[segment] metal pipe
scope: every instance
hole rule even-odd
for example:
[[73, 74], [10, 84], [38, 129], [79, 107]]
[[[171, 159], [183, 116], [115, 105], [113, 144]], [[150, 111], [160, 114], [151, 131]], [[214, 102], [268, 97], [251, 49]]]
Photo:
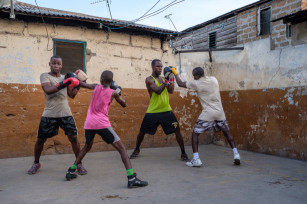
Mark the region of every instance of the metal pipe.
[[13, 0], [9, 1], [11, 2], [10, 5], [11, 10], [10, 14], [10, 18], [13, 19], [15, 19], [14, 9], [14, 5]]
[[176, 49], [174, 53], [176, 54], [178, 53], [182, 53], [197, 52], [206, 52], [219, 51], [223, 51], [238, 50], [244, 50], [244, 47], [236, 47], [232, 48], [216, 48], [204, 49], [200, 49], [184, 50], [178, 50]]

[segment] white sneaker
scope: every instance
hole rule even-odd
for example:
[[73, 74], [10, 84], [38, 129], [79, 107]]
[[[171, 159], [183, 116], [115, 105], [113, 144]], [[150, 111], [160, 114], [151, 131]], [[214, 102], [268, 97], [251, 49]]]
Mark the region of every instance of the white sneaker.
[[202, 164], [201, 160], [199, 158], [195, 160], [193, 159], [185, 164], [188, 166], [191, 167], [200, 167]]
[[234, 164], [239, 165], [240, 165], [240, 154], [239, 153], [235, 153], [234, 156]]

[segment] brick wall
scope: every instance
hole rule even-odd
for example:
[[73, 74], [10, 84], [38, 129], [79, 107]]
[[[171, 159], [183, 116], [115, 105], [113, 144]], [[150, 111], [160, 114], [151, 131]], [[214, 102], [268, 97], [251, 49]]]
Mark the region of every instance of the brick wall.
[[286, 38], [286, 26], [281, 20], [271, 23], [271, 35], [258, 35], [258, 10], [268, 7], [271, 7], [271, 20], [273, 20], [296, 12], [300, 10], [302, 5], [303, 7], [303, 2], [300, 0], [276, 0], [268, 4], [264, 4], [260, 6], [246, 11], [242, 13], [238, 14], [237, 21], [237, 43], [238, 45], [261, 39], [271, 38], [271, 49], [273, 49], [288, 46], [291, 44], [291, 38]]

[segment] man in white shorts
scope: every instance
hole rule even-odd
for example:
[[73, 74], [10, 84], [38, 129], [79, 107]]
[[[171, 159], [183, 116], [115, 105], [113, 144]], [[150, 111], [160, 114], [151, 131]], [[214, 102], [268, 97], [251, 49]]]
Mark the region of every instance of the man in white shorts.
[[198, 138], [200, 134], [213, 128], [217, 132], [222, 131], [233, 151], [234, 155], [234, 164], [239, 165], [240, 163], [240, 156], [235, 145], [232, 135], [230, 134], [224, 111], [222, 106], [218, 82], [216, 78], [212, 76], [205, 76], [204, 71], [201, 67], [197, 67], [193, 69], [192, 73], [194, 77], [193, 81], [186, 82], [182, 82], [177, 73], [176, 68], [172, 67], [172, 71], [176, 78], [177, 86], [195, 90], [202, 106], [202, 112], [196, 122], [192, 135], [193, 159], [185, 164], [188, 166], [193, 167], [197, 167], [202, 165], [198, 152]]

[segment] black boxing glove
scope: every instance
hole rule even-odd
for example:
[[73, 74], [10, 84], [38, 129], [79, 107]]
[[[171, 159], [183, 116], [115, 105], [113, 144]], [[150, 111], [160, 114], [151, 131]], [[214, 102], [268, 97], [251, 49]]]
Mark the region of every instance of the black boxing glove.
[[114, 90], [120, 95], [121, 95], [121, 91], [123, 89], [119, 86], [118, 85], [115, 81], [112, 81], [110, 88]]
[[172, 72], [172, 71], [171, 67], [165, 67], [163, 71], [164, 76], [166, 80], [169, 80], [169, 76]]

